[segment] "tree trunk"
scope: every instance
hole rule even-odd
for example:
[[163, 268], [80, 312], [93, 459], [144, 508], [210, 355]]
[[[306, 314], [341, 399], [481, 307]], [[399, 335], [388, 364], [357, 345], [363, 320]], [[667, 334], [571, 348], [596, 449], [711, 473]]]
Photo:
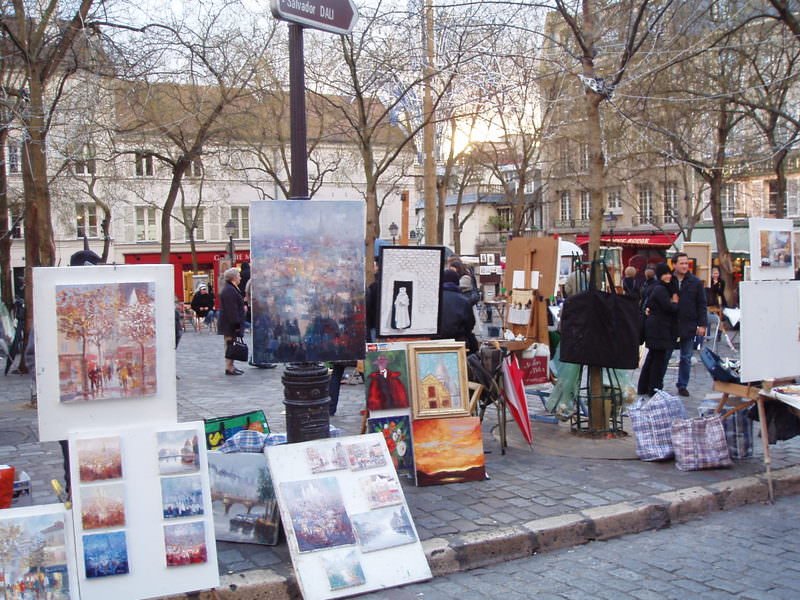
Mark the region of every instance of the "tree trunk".
[[108, 260], [110, 249], [110, 243], [111, 239], [110, 234], [111, 213], [107, 206], [103, 205], [102, 204], [101, 209], [103, 212], [103, 218], [100, 223], [103, 236], [103, 249], [101, 258], [101, 262], [105, 264]]
[[424, 169], [424, 204], [425, 226], [425, 244], [430, 245], [441, 244], [442, 240], [438, 238], [438, 228], [436, 200], [436, 180], [435, 147], [433, 116], [432, 85], [434, 53], [434, 43], [433, 39], [434, 31], [432, 2], [428, 0], [424, 6], [426, 56], [423, 104], [423, 117], [425, 121], [423, 128]]
[[706, 178], [710, 186], [710, 196], [709, 207], [711, 212], [721, 276], [725, 282], [726, 289], [731, 295], [735, 293], [732, 274], [733, 265], [725, 234], [725, 229], [721, 209], [721, 191], [725, 161], [727, 138], [730, 132], [729, 115], [725, 102], [720, 104], [715, 134], [716, 148], [715, 152], [714, 167]]
[[161, 243], [160, 262], [167, 265], [169, 262], [171, 246], [171, 230], [172, 212], [180, 189], [183, 176], [190, 165], [192, 161], [185, 156], [182, 156], [173, 167], [171, 184], [163, 209], [161, 217]]
[[27, 134], [22, 149], [22, 169], [26, 210], [24, 219], [26, 264], [25, 269], [25, 293], [26, 315], [23, 342], [23, 351], [19, 368], [20, 372], [27, 373], [24, 350], [28, 346], [33, 328], [33, 316], [32, 269], [41, 266], [52, 266], [55, 262], [55, 249], [52, 225], [47, 170], [46, 145], [46, 125], [43, 98], [43, 87], [40, 83], [38, 73], [34, 71], [30, 79], [30, 115], [27, 125]]
[[8, 135], [8, 130], [3, 126], [0, 130], [0, 296], [9, 312], [13, 310], [14, 299], [13, 286], [13, 277], [10, 254], [12, 239], [11, 233], [8, 227], [10, 219], [7, 190], [7, 178], [5, 149]]
[[786, 209], [787, 187], [785, 169], [785, 159], [788, 153], [788, 149], [784, 147], [774, 152], [776, 153], [773, 156], [773, 169], [776, 176], [776, 188], [777, 196], [775, 218], [785, 218]]
[[365, 282], [368, 286], [374, 279], [374, 271], [373, 267], [374, 259], [374, 245], [380, 234], [380, 228], [378, 220], [377, 189], [376, 189], [377, 183], [372, 175], [367, 175], [366, 205], [366, 213], [365, 266]]

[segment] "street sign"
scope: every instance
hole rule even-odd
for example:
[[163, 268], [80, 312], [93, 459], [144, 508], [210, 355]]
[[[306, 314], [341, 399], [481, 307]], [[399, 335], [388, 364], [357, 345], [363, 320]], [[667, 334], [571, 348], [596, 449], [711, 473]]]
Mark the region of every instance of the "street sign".
[[358, 18], [358, 11], [352, 0], [271, 0], [271, 11], [274, 17], [280, 19], [300, 24], [308, 27], [343, 35], [351, 32]]

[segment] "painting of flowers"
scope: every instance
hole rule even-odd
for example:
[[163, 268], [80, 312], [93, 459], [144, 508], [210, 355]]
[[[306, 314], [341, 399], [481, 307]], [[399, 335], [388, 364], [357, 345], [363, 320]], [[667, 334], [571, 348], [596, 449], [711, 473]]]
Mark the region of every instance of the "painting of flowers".
[[429, 419], [413, 421], [412, 427], [414, 446], [416, 477], [418, 486], [482, 480], [486, 478], [480, 419], [476, 417], [455, 417], [453, 418]]
[[401, 416], [369, 418], [368, 423], [368, 433], [382, 433], [393, 464], [398, 475], [414, 477], [413, 447], [411, 440], [410, 420], [408, 416]]

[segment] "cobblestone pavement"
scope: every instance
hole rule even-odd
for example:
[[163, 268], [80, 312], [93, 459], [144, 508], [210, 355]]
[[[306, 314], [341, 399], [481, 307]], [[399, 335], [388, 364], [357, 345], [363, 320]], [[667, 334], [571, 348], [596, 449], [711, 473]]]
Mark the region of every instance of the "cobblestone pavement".
[[[753, 458], [737, 461], [733, 468], [695, 472], [678, 472], [672, 463], [647, 463], [636, 460], [602, 460], [549, 455], [537, 451], [535, 439], [533, 451], [510, 448], [503, 456], [492, 432], [497, 424], [495, 411], [489, 410], [483, 426], [487, 471], [491, 479], [481, 482], [417, 488], [410, 482], [404, 482], [404, 490], [421, 539], [460, 540], [517, 524], [623, 502], [643, 502], [660, 493], [713, 484], [764, 472], [758, 439]], [[177, 351], [179, 420], [187, 421], [263, 408], [274, 431], [285, 431], [281, 377], [282, 369], [264, 370], [244, 366], [245, 374], [240, 377], [224, 377], [222, 338], [211, 333], [190, 331], [185, 334]], [[61, 456], [57, 443], [37, 443], [35, 411], [29, 407], [30, 381], [26, 376], [10, 375], [0, 379], [0, 463], [9, 463], [31, 474], [36, 505], [55, 501], [48, 481], [62, 477]], [[222, 575], [267, 567], [283, 577], [292, 573], [286, 543], [273, 547], [219, 542], [219, 564]], [[331, 421], [346, 434], [357, 434], [365, 395], [363, 385], [342, 385], [338, 414]], [[711, 391], [711, 381], [702, 363], [694, 366], [690, 386], [692, 397], [685, 400], [691, 414], [704, 395]], [[773, 469], [800, 464], [800, 438], [772, 446]], [[673, 390], [677, 369], [669, 369], [667, 388]]]
[[573, 600], [584, 599], [695, 600], [794, 600], [800, 597], [800, 522], [796, 519], [800, 506], [800, 496], [779, 499], [775, 505], [754, 504], [729, 512], [720, 512], [691, 523], [585, 545], [437, 578], [430, 581], [360, 596], [366, 599], [399, 600], [483, 600], [487, 598], [502, 598], [506, 600]]

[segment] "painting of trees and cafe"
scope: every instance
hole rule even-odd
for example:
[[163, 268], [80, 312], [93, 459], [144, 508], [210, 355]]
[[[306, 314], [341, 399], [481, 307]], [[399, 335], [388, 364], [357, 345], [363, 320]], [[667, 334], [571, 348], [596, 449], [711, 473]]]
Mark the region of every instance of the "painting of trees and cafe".
[[66, 285], [56, 287], [56, 308], [58, 328], [58, 353], [61, 402], [83, 402], [154, 394], [156, 390], [155, 286], [152, 282]]

